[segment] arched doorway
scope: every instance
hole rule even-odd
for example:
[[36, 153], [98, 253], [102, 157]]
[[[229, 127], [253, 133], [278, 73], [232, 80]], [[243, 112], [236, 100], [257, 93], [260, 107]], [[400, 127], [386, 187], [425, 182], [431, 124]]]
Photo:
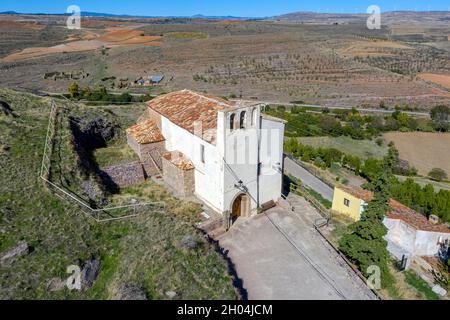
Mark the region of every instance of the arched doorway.
[[231, 223], [234, 223], [238, 218], [242, 216], [243, 217], [249, 216], [250, 210], [250, 199], [248, 195], [246, 194], [241, 194], [237, 196], [232, 204], [231, 217]]

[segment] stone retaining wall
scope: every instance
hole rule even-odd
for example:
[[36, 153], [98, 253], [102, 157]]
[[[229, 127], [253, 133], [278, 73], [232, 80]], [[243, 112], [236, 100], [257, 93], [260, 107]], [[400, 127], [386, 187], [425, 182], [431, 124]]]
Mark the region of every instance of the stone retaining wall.
[[194, 169], [187, 170], [183, 170], [179, 168], [171, 162], [163, 157], [162, 156], [163, 177], [164, 181], [171, 187], [173, 188], [178, 195], [183, 196], [188, 196], [194, 194], [195, 188], [195, 184]]
[[142, 164], [138, 161], [125, 164], [110, 166], [102, 169], [103, 172], [111, 178], [114, 182], [116, 184], [120, 187], [124, 187], [141, 183], [145, 181], [145, 177], [144, 170]]

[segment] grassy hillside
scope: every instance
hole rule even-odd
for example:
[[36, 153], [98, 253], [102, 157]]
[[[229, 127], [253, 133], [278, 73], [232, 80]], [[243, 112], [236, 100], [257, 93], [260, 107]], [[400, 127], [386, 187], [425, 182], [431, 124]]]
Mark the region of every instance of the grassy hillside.
[[386, 155], [388, 150], [387, 146], [378, 146], [375, 141], [361, 140], [356, 140], [349, 137], [344, 136], [334, 137], [324, 136], [326, 137], [304, 137], [298, 138], [300, 143], [310, 145], [316, 148], [320, 147], [329, 148], [334, 148], [339, 150], [346, 154], [349, 154], [357, 156], [363, 159], [372, 158], [382, 159]]
[[[152, 201], [166, 201], [166, 213], [150, 212], [133, 219], [99, 224], [81, 213], [79, 209], [60, 199], [46, 189], [38, 178], [49, 110], [49, 100], [31, 95], [0, 89], [0, 100], [7, 102], [18, 117], [0, 113], [0, 203], [0, 254], [21, 241], [26, 241], [32, 248], [30, 253], [0, 265], [0, 299], [116, 299], [124, 284], [140, 288], [149, 299], [169, 299], [168, 290], [176, 293], [174, 299], [235, 299], [237, 295], [225, 261], [191, 224], [198, 218], [199, 206], [175, 199], [163, 188], [150, 182], [125, 190], [111, 197], [128, 202], [131, 198]], [[56, 277], [67, 279], [66, 268], [70, 265], [80, 265], [92, 256], [100, 260], [100, 273], [92, 288], [82, 292], [65, 289], [51, 293], [47, 288], [49, 280]], [[73, 155], [69, 154], [62, 159], [61, 171], [75, 170]], [[196, 249], [187, 249], [179, 243], [187, 236], [191, 236], [197, 244]], [[79, 112], [98, 112], [93, 108], [70, 105]], [[68, 147], [68, 141], [61, 140], [62, 151]], [[120, 117], [112, 112], [110, 116], [120, 123]], [[69, 174], [75, 181], [78, 176], [74, 171]]]

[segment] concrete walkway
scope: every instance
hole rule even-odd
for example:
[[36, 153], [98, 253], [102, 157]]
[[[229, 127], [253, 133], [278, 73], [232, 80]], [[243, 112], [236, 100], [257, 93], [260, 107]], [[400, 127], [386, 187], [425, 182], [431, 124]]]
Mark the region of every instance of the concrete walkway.
[[289, 174], [301, 180], [303, 184], [321, 194], [326, 200], [333, 201], [333, 196], [334, 190], [328, 185], [289, 158], [285, 156], [284, 165], [284, 169], [285, 173]]
[[342, 259], [317, 232], [312, 226], [313, 221], [321, 216], [316, 211], [304, 198], [293, 196], [289, 199], [296, 207], [295, 212], [279, 206], [253, 218], [238, 221], [229, 231], [218, 238], [220, 245], [226, 249], [236, 268], [237, 274], [243, 281], [243, 286], [248, 292], [248, 299], [270, 299], [285, 300], [302, 299], [306, 300], [375, 299], [374, 295], [360, 278], [355, 275]]

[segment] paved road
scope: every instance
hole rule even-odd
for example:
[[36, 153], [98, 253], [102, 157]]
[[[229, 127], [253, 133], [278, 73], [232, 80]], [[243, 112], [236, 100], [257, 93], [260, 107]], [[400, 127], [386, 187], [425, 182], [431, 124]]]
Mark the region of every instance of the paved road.
[[333, 201], [333, 196], [334, 190], [329, 186], [316, 177], [308, 171], [299, 165], [289, 158], [285, 156], [284, 165], [284, 169], [286, 173], [291, 175], [301, 180], [303, 184], [321, 194], [324, 198], [330, 200], [328, 201]]
[[296, 211], [292, 212], [288, 207], [278, 206], [269, 210], [265, 213], [249, 219], [237, 221], [228, 232], [218, 237], [219, 243], [228, 253], [235, 266], [238, 277], [243, 281], [243, 286], [247, 291], [249, 300], [262, 299], [291, 300], [295, 299], [308, 300], [364, 300], [376, 298], [361, 279], [351, 270], [345, 262], [317, 232], [313, 227], [313, 221], [321, 216], [306, 200], [298, 196], [293, 195], [288, 198], [293, 202]]

